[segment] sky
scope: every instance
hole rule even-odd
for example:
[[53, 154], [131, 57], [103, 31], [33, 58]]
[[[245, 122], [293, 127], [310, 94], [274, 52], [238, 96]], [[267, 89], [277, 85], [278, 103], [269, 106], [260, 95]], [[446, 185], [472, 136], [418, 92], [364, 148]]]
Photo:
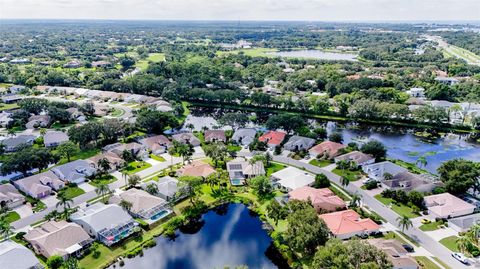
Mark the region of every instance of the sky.
[[0, 0], [0, 19], [24, 18], [29, 19], [104, 19], [145, 20], [281, 20], [318, 21], [480, 21], [480, 0]]

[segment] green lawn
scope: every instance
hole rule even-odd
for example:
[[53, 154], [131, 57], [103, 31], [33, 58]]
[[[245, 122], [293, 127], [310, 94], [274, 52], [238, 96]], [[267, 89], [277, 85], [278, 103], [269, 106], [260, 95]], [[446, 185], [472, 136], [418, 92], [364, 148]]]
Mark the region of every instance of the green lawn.
[[165, 158], [161, 157], [163, 156], [159, 156], [152, 154], [150, 154], [149, 157], [155, 160], [160, 162], [164, 162], [166, 161]]
[[269, 166], [267, 168], [266, 172], [267, 176], [271, 176], [270, 175], [285, 168], [287, 166], [280, 164], [271, 162]]
[[121, 116], [126, 112], [122, 109], [118, 108], [114, 108], [112, 112], [109, 113], [109, 116], [114, 117], [119, 117]]
[[276, 55], [272, 54], [267, 54], [270, 52], [275, 52], [279, 50], [272, 48], [252, 48], [250, 49], [239, 49], [228, 51], [217, 51], [217, 53], [216, 54], [220, 56], [224, 55], [233, 54], [243, 53], [245, 55], [253, 57], [276, 57]]
[[136, 161], [131, 163], [125, 168], [124, 169], [127, 173], [128, 174], [133, 174], [146, 169], [152, 166], [152, 165], [146, 162], [140, 162]]
[[228, 144], [227, 146], [227, 150], [230, 152], [237, 152], [241, 150], [242, 148], [241, 146], [232, 144]]
[[457, 244], [457, 240], [460, 238], [456, 236], [450, 236], [445, 238], [444, 238], [439, 241], [439, 242], [450, 250], [454, 252], [459, 252], [459, 250]]
[[69, 187], [67, 186], [59, 191], [58, 194], [59, 195], [63, 195], [68, 198], [71, 199], [72, 199], [85, 193], [86, 192], [82, 189], [76, 186], [74, 187]]
[[92, 180], [89, 182], [91, 186], [97, 187], [102, 184], [109, 184], [114, 182], [118, 179], [117, 178], [111, 175], [103, 175], [103, 176], [95, 178], [96, 179]]
[[149, 61], [154, 62], [158, 62], [165, 61], [165, 54], [163, 53], [150, 53], [147, 59]]
[[332, 164], [332, 162], [328, 160], [320, 160], [314, 159], [309, 162], [309, 164], [310, 164], [320, 167], [325, 167], [331, 164]]
[[439, 226], [443, 224], [443, 222], [432, 222], [430, 223], [421, 225], [419, 228], [420, 230], [425, 231], [432, 231], [436, 230], [440, 228]]
[[[93, 149], [86, 149], [80, 150], [73, 156], [72, 156], [70, 161], [72, 161], [80, 159], [87, 159], [96, 155], [99, 153], [100, 153], [100, 149], [95, 148]], [[58, 163], [58, 165], [64, 164], [68, 162], [68, 161], [66, 158], [62, 158]], [[52, 151], [55, 153], [57, 153], [56, 149]]]
[[418, 262], [422, 269], [442, 269], [439, 267], [428, 258], [429, 257], [423, 256], [414, 256], [415, 260]]
[[356, 171], [342, 170], [336, 168], [332, 170], [332, 172], [338, 175], [343, 177], [344, 176], [349, 179], [350, 182], [352, 182], [356, 181], [360, 179], [361, 171], [361, 170]]
[[393, 204], [393, 199], [389, 198], [382, 197], [381, 194], [376, 195], [374, 197], [382, 203], [388, 206], [391, 205], [391, 209], [401, 216], [405, 215], [406, 216], [410, 218], [414, 218], [420, 216], [417, 214], [413, 213], [413, 209], [405, 205], [401, 204], [399, 205]]
[[16, 212], [15, 211], [11, 211], [6, 214], [6, 219], [7, 223], [12, 223], [20, 219], [20, 215]]
[[19, 107], [16, 103], [8, 104], [1, 103], [0, 106], [0, 111], [11, 110], [11, 109], [15, 109]]
[[452, 268], [447, 265], [441, 260], [437, 257], [432, 257], [436, 262], [440, 264], [446, 269], [450, 269]]
[[403, 244], [410, 244], [410, 243], [404, 240], [404, 239], [394, 232], [388, 232], [384, 234], [383, 238], [386, 239], [393, 239], [397, 240]]

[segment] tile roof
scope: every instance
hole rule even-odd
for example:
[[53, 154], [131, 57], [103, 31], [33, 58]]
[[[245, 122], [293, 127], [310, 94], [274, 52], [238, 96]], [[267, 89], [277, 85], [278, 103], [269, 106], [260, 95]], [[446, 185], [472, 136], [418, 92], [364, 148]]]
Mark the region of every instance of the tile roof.
[[223, 130], [206, 130], [204, 133], [204, 137], [206, 142], [207, 140], [209, 142], [214, 140], [226, 142], [226, 138], [225, 131]]
[[36, 197], [38, 194], [46, 192], [51, 191], [52, 187], [55, 189], [58, 189], [64, 186], [64, 182], [60, 180], [58, 176], [51, 171], [47, 171], [42, 173], [37, 174], [15, 181], [14, 185], [28, 193], [30, 195]]
[[265, 142], [270, 145], [280, 145], [284, 139], [286, 135], [286, 133], [278, 131], [269, 131], [259, 137], [259, 141], [264, 142]]
[[168, 148], [172, 143], [168, 138], [163, 135], [155, 135], [157, 136], [152, 136], [141, 139], [139, 142], [148, 148], [153, 151], [156, 151], [161, 149]]
[[374, 222], [370, 219], [360, 219], [359, 214], [354, 211], [350, 209], [347, 210], [336, 212], [319, 215], [319, 217], [325, 221], [331, 232], [335, 235], [346, 235], [354, 233], [359, 233], [370, 232], [375, 231], [380, 229], [380, 226]]
[[466, 202], [459, 198], [449, 193], [442, 193], [440, 194], [427, 196], [423, 198], [428, 209], [434, 213], [439, 216], [446, 216], [455, 215], [464, 211], [474, 210], [475, 206], [471, 204]]
[[290, 199], [306, 201], [310, 200], [315, 209], [319, 210], [330, 211], [336, 211], [337, 209], [341, 209], [346, 207], [345, 202], [339, 197], [334, 194], [330, 189], [326, 188], [317, 189], [307, 186], [302, 187], [289, 192], [288, 194]]
[[195, 176], [206, 177], [216, 172], [216, 170], [209, 164], [199, 161], [193, 161], [193, 162], [177, 170], [177, 173], [181, 176]]
[[374, 157], [368, 154], [363, 153], [359, 151], [353, 151], [339, 156], [335, 158], [335, 161], [345, 160], [346, 161], [352, 161], [356, 163], [357, 164], [361, 164], [375, 159]]
[[119, 194], [117, 199], [115, 199], [119, 201], [124, 200], [129, 202], [133, 205], [130, 211], [134, 214], [142, 215], [142, 212], [146, 212], [156, 207], [162, 206], [166, 205], [166, 201], [164, 199], [154, 196], [150, 194], [145, 191], [133, 188], [130, 189]]
[[330, 141], [325, 141], [313, 147], [309, 150], [310, 153], [316, 157], [317, 155], [321, 155], [325, 153], [327, 153], [330, 158], [337, 156], [339, 150], [345, 147], [343, 144], [338, 143]]
[[39, 261], [31, 251], [24, 246], [9, 240], [7, 241], [0, 242], [0, 265], [2, 265], [2, 268], [15, 269], [20, 269], [33, 268], [41, 263]]
[[5, 183], [7, 184], [1, 184], [0, 187], [0, 202], [6, 202], [7, 204], [12, 201], [13, 202], [19, 201], [25, 199], [23, 195], [21, 195], [17, 189], [11, 184], [9, 183]]

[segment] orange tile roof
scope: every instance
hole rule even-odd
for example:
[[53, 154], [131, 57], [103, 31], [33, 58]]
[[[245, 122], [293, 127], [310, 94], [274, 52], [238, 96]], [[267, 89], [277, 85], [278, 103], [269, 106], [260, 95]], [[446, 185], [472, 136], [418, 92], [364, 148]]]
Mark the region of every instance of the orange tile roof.
[[325, 221], [331, 232], [335, 235], [340, 235], [356, 233], [371, 232], [381, 229], [379, 228], [381, 227], [370, 219], [360, 219], [359, 214], [354, 211], [350, 209], [348, 210], [319, 215], [319, 217]]
[[211, 174], [215, 173], [216, 171], [212, 166], [206, 163], [204, 163], [200, 161], [195, 161], [183, 167], [177, 170], [177, 171], [180, 176], [193, 176], [198, 177], [198, 176], [202, 177], [206, 177]]
[[309, 150], [310, 153], [315, 155], [315, 156], [325, 153], [323, 152], [327, 152], [330, 158], [334, 157], [339, 154], [338, 153], [339, 150], [345, 147], [343, 144], [338, 143], [330, 141], [325, 141], [313, 147]]
[[259, 141], [264, 142], [271, 145], [280, 145], [281, 143], [284, 139], [286, 135], [286, 133], [277, 131], [269, 131], [259, 137]]
[[345, 202], [339, 197], [334, 194], [331, 190], [327, 188], [317, 189], [307, 186], [292, 190], [289, 194], [290, 199], [307, 201], [309, 198], [316, 210], [336, 211], [340, 208], [345, 208], [346, 206]]

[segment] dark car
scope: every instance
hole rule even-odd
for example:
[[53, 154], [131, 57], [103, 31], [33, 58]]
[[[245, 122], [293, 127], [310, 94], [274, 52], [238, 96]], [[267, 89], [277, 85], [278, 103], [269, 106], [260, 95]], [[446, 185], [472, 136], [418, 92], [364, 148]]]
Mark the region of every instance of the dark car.
[[412, 245], [406, 244], [401, 245], [403, 246], [403, 247], [406, 251], [412, 253], [410, 252], [414, 252], [414, 247], [410, 246]]

